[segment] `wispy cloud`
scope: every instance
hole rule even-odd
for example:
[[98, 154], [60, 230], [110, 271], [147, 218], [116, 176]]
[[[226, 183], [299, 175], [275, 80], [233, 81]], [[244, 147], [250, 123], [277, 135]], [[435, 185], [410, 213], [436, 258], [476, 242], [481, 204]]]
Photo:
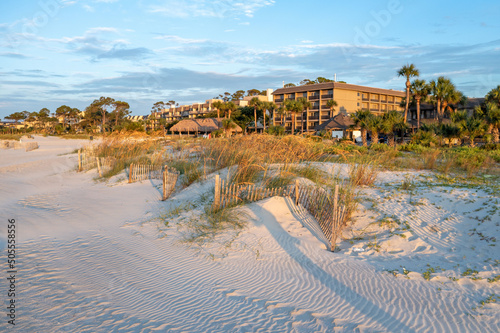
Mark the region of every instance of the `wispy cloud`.
[[28, 59], [32, 57], [30, 57], [20, 53], [12, 52], [6, 52], [4, 53], [0, 53], [0, 56], [5, 57], [20, 59]]
[[179, 1], [177, 0], [164, 0], [159, 3], [161, 4], [151, 5], [149, 9], [151, 13], [158, 13], [167, 16], [184, 18], [204, 16], [205, 17], [233, 17], [242, 16], [253, 17], [256, 11], [264, 7], [270, 6], [274, 4], [275, 0], [241, 0], [237, 1], [231, 0], [216, 0], [212, 1], [194, 0]]

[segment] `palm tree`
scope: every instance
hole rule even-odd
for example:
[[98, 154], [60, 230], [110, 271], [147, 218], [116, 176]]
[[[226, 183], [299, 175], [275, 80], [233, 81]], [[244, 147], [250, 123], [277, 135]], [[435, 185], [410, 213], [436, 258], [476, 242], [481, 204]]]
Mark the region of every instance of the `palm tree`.
[[497, 144], [500, 140], [500, 135], [499, 131], [500, 123], [500, 108], [495, 104], [491, 103], [487, 103], [486, 106], [486, 111], [484, 114], [484, 119], [486, 123], [488, 126], [488, 133], [491, 133], [493, 137], [493, 142]]
[[257, 97], [253, 97], [250, 101], [248, 105], [252, 107], [254, 107], [254, 119], [255, 133], [257, 133], [257, 110], [263, 109], [262, 108], [262, 103]]
[[421, 128], [420, 127], [420, 109], [421, 101], [425, 101], [428, 95], [429, 95], [430, 89], [429, 85], [427, 84], [425, 80], [421, 80], [415, 79], [411, 85], [411, 92], [416, 101], [417, 105], [417, 129]]
[[280, 117], [280, 125], [284, 127], [286, 126], [285, 121], [286, 108], [284, 104], [277, 107], [276, 112]]
[[379, 139], [379, 134], [382, 129], [383, 131], [383, 119], [381, 116], [370, 114], [372, 115], [368, 118], [367, 125], [367, 129], [371, 132], [372, 140], [371, 145], [376, 144], [378, 143]]
[[302, 115], [301, 120], [302, 118], [301, 125], [301, 132], [303, 135], [304, 128], [303, 123], [304, 121], [303, 116], [303, 112], [305, 108], [306, 110], [306, 130], [308, 133], [309, 129], [309, 115], [308, 108], [310, 108], [312, 104], [311, 103], [310, 101], [303, 97], [299, 98], [298, 97], [298, 101], [302, 106]]
[[463, 93], [457, 90], [453, 84], [452, 83], [448, 92], [444, 97], [442, 101], [442, 109], [443, 109], [442, 113], [444, 113], [447, 109], [451, 114], [456, 110], [450, 105], [453, 104], [461, 103], [465, 105], [467, 99], [466, 98], [463, 94]]
[[408, 64], [404, 66], [397, 72], [398, 76], [402, 77], [406, 77], [406, 103], [404, 117], [404, 121], [406, 124], [409, 105], [410, 93], [410, 85], [411, 87], [410, 78], [413, 77], [418, 77], [419, 75], [419, 70], [412, 64]]
[[303, 104], [300, 101], [296, 100], [286, 100], [284, 104], [287, 111], [291, 113], [292, 115], [292, 134], [295, 134], [296, 126], [296, 114], [302, 112], [304, 107], [303, 108]]
[[448, 147], [452, 147], [452, 139], [456, 138], [460, 138], [460, 129], [458, 125], [456, 124], [441, 124], [439, 127], [439, 134], [443, 137], [447, 139], [448, 139]]
[[463, 97], [462, 93], [456, 90], [456, 88], [450, 79], [440, 76], [437, 80], [433, 80], [429, 83], [431, 92], [435, 101], [437, 105], [437, 111], [439, 123], [442, 123], [444, 116], [444, 112], [450, 103], [456, 103], [460, 101]]
[[403, 130], [407, 128], [407, 124], [404, 120], [404, 116], [399, 112], [394, 110], [388, 112], [383, 115], [382, 130], [382, 132], [388, 135], [388, 145], [394, 148], [395, 144], [395, 136], [394, 132], [396, 131]]
[[275, 110], [277, 109], [277, 105], [273, 102], [265, 102], [265, 108], [271, 113], [272, 117], [272, 125], [275, 126]]
[[369, 125], [369, 120], [372, 115], [369, 110], [359, 110], [355, 112], [357, 113], [351, 114], [352, 119], [357, 127], [360, 127], [363, 146], [367, 147], [367, 129]]
[[225, 135], [226, 137], [230, 137], [231, 133], [231, 130], [237, 127], [236, 123], [231, 119], [227, 118], [229, 119], [223, 119], [222, 122], [222, 128], [224, 129]]
[[331, 99], [326, 102], [327, 107], [331, 108], [330, 109], [330, 118], [332, 118], [334, 117], [333, 113], [335, 110], [334, 106], [335, 107], [339, 105], [338, 104], [335, 100]]
[[488, 92], [486, 96], [485, 95], [486, 102], [495, 103], [499, 108], [500, 106], [500, 85], [497, 86], [497, 87]]
[[237, 108], [236, 104], [234, 102], [230, 101], [231, 102], [224, 103], [226, 104], [224, 109], [227, 111], [227, 112], [226, 116], [228, 120], [229, 119], [231, 118], [231, 113], [235, 111]]
[[212, 105], [217, 111], [217, 118], [220, 119], [220, 110], [223, 106], [223, 102], [222, 102], [218, 100], [214, 102], [213, 101]]
[[474, 140], [476, 137], [481, 135], [485, 132], [484, 123], [481, 119], [472, 116], [467, 118], [465, 121], [461, 123], [460, 128], [463, 134], [469, 137], [470, 147], [474, 147], [475, 145]]

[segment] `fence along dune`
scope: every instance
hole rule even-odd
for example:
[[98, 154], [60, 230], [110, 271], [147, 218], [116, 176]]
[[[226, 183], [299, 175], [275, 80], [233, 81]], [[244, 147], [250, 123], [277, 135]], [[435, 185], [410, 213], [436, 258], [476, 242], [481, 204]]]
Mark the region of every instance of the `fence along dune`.
[[330, 248], [333, 253], [336, 247], [336, 241], [346, 223], [348, 215], [348, 208], [346, 204], [342, 204], [339, 200], [339, 185], [336, 185], [333, 194], [322, 188], [314, 186], [309, 186], [301, 185], [297, 179], [294, 184], [273, 188], [267, 188], [253, 184], [238, 185], [234, 183], [230, 183], [220, 179], [219, 175], [215, 176], [214, 200], [212, 209], [219, 210], [236, 205], [240, 203], [249, 203], [275, 196], [280, 196], [287, 197], [294, 201], [295, 205], [300, 206], [309, 212], [317, 221], [324, 235], [330, 242]]

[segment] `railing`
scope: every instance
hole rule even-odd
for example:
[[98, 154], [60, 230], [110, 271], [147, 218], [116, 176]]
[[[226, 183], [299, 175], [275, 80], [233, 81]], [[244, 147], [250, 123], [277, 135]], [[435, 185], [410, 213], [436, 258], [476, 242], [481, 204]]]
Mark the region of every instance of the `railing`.
[[331, 99], [333, 98], [333, 94], [325, 94], [320, 96], [322, 97], [320, 98], [325, 99]]
[[318, 100], [320, 97], [320, 95], [310, 95], [309, 98], [309, 100]]
[[284, 101], [284, 99], [282, 98], [280, 99], [275, 99], [275, 103], [280, 103]]

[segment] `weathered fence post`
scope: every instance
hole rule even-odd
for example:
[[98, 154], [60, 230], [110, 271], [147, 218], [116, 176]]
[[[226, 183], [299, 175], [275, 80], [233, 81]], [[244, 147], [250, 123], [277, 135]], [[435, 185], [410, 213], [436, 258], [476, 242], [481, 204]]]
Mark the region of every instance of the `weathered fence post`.
[[339, 185], [335, 185], [334, 200], [333, 208], [332, 221], [332, 226], [331, 247], [331, 251], [334, 252], [336, 243], [337, 234], [338, 207], [338, 199]]
[[100, 177], [102, 177], [101, 167], [100, 165], [100, 161], [99, 157], [96, 157], [98, 172]]
[[168, 173], [168, 169], [166, 165], [163, 174], [163, 199], [161, 200], [165, 201], [166, 199], [166, 189]]
[[78, 152], [78, 170], [79, 172], [82, 171], [82, 166], [81, 153], [81, 149], [79, 149]]
[[296, 179], [295, 186], [295, 203], [298, 207], [299, 199], [299, 181], [300, 180]]
[[129, 167], [129, 183], [132, 183], [132, 177], [133, 167], [133, 163], [131, 163]]
[[220, 184], [220, 179], [219, 175], [216, 175], [215, 178], [215, 184], [214, 203], [214, 208], [215, 210], [219, 208], [220, 200], [220, 190], [221, 192]]

